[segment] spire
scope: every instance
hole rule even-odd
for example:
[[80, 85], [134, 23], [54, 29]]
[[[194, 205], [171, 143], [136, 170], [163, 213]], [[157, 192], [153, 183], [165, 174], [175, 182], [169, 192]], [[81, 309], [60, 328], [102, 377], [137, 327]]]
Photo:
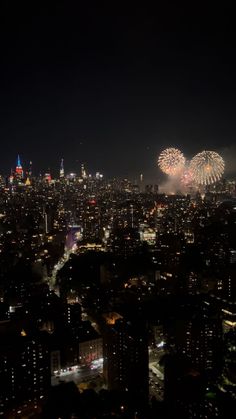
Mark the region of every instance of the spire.
[[18, 154], [17, 159], [17, 165], [15, 170], [16, 176], [18, 179], [22, 179], [23, 177], [23, 169], [21, 163], [20, 157]]
[[21, 167], [21, 163], [19, 154], [18, 153], [17, 160], [17, 167]]

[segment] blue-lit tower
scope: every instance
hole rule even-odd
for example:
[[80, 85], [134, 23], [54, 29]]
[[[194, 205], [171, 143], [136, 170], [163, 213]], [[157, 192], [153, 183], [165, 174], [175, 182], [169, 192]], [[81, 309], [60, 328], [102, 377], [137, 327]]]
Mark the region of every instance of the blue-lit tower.
[[18, 154], [17, 160], [16, 171], [15, 169], [16, 176], [17, 178], [22, 179], [23, 177], [23, 169], [21, 163], [20, 157]]

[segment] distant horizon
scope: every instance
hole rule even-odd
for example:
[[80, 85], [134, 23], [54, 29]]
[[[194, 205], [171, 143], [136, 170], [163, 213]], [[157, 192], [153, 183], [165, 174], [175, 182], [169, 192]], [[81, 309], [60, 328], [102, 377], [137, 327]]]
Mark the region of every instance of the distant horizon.
[[[88, 175], [95, 177], [96, 173], [99, 173], [103, 175], [103, 180], [110, 181], [114, 179], [124, 180], [126, 179], [134, 184], [140, 184], [140, 175], [143, 174], [143, 185], [156, 184], [162, 187], [166, 184], [171, 183], [171, 179], [176, 185], [175, 189], [178, 188], [178, 178], [170, 177], [162, 173], [157, 166], [156, 171], [156, 176], [154, 174], [142, 172], [134, 174], [121, 173], [119, 174], [108, 174], [101, 170], [94, 170], [86, 166], [86, 162], [81, 162], [81, 164], [85, 164], [85, 168]], [[60, 177], [59, 169], [51, 168], [39, 170], [34, 170], [34, 165], [32, 165], [32, 178], [37, 178], [41, 176], [43, 177], [46, 173], [50, 173], [53, 179], [59, 179]], [[226, 172], [218, 182], [225, 180], [232, 181], [236, 181], [236, 173], [230, 173], [230, 174]], [[64, 178], [65, 178], [72, 173], [76, 175], [77, 177], [81, 177], [81, 167], [78, 167], [77, 170], [65, 170]], [[7, 173], [0, 170], [0, 176], [6, 178], [10, 176], [11, 170]], [[25, 173], [27, 170], [27, 166], [22, 165], [23, 170], [24, 174], [24, 178], [26, 178]], [[14, 170], [14, 168], [11, 169]]]
[[[143, 174], [144, 180], [147, 179], [147, 183], [156, 183], [164, 182], [169, 178], [161, 172], [157, 165], [157, 161], [159, 153], [157, 153], [154, 159], [150, 155], [149, 166], [148, 163], [147, 156], [145, 156], [144, 163], [140, 168], [134, 167], [131, 169], [121, 164], [119, 170], [112, 168], [110, 163], [110, 167], [102, 167], [97, 164], [93, 165], [92, 158], [90, 163], [89, 159], [78, 159], [74, 160], [63, 156], [52, 159], [50, 165], [40, 164], [40, 159], [36, 157], [35, 160], [31, 158], [25, 157], [24, 153], [15, 153], [15, 159], [11, 159], [12, 164], [7, 167], [7, 159], [4, 165], [1, 164], [1, 157], [0, 160], [0, 174], [6, 176], [10, 176], [11, 170], [15, 170], [18, 154], [20, 157], [21, 163], [24, 171], [28, 169], [30, 162], [32, 162], [32, 171], [35, 176], [43, 175], [49, 171], [55, 178], [59, 175], [61, 161], [63, 158], [64, 164], [65, 175], [72, 173], [80, 174], [81, 166], [84, 163], [87, 174], [95, 175], [98, 172], [102, 173], [106, 179], [119, 178], [123, 179], [127, 178], [134, 181], [139, 179], [140, 175]], [[236, 146], [219, 150], [214, 149], [221, 154], [225, 161], [225, 172], [222, 178], [230, 179], [236, 177], [236, 169], [235, 165], [236, 157]], [[187, 156], [188, 162], [193, 156]], [[55, 165], [55, 161], [57, 161], [57, 166]], [[173, 145], [178, 148], [178, 145]], [[160, 151], [164, 149], [161, 147]]]

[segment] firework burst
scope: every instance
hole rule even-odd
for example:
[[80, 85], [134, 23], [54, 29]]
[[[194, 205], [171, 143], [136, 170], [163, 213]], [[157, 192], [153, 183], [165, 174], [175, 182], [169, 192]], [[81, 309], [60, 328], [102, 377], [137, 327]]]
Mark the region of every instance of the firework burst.
[[224, 168], [225, 166], [223, 158], [217, 153], [213, 151], [202, 151], [193, 157], [190, 163], [190, 169], [192, 173], [193, 179], [197, 184], [203, 185], [207, 185], [212, 184], [219, 180], [222, 176], [224, 172]]
[[179, 150], [175, 148], [168, 148], [164, 150], [163, 150], [160, 155], [158, 159], [158, 164], [161, 170], [166, 174], [172, 176], [179, 175], [183, 169], [185, 164], [185, 158], [182, 152]]

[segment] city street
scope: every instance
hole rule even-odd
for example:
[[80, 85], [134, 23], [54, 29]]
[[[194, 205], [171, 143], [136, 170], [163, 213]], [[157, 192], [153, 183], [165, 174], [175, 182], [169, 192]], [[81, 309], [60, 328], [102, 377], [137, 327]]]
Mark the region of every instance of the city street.
[[164, 382], [158, 377], [150, 370], [149, 371], [149, 395], [151, 399], [153, 396], [159, 401], [163, 401], [164, 391]]
[[158, 349], [158, 348], [153, 349], [149, 348], [149, 395], [151, 399], [153, 396], [159, 401], [163, 401], [164, 393], [164, 376], [163, 371], [159, 364], [160, 359], [161, 359], [164, 354], [164, 352], [163, 348]]
[[90, 367], [86, 367], [82, 368], [79, 367], [79, 369], [75, 371], [68, 371], [60, 373], [60, 375], [54, 376], [51, 378], [51, 382], [52, 386], [58, 385], [59, 384], [63, 382], [69, 382], [73, 381], [76, 385], [78, 385], [82, 383], [95, 383], [96, 385], [102, 381], [102, 371], [103, 373], [102, 367], [100, 367], [96, 369], [91, 369]]

